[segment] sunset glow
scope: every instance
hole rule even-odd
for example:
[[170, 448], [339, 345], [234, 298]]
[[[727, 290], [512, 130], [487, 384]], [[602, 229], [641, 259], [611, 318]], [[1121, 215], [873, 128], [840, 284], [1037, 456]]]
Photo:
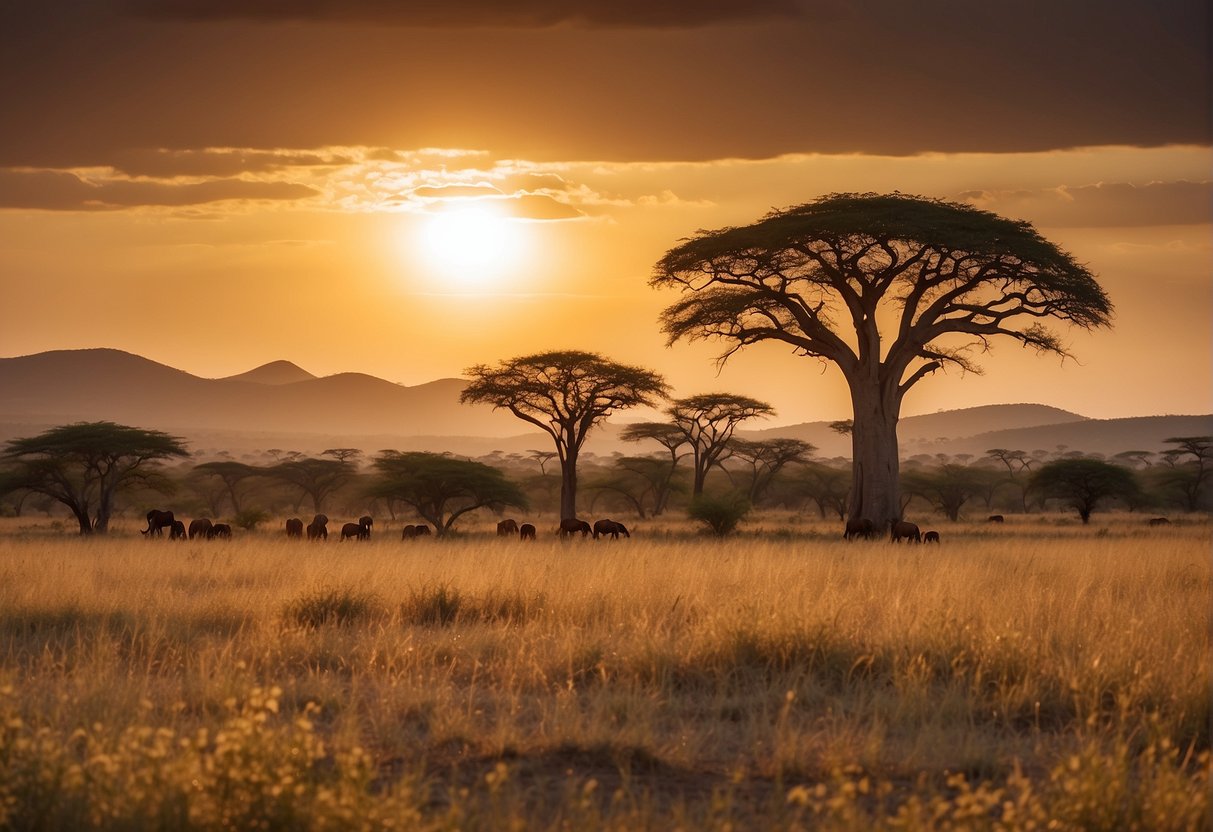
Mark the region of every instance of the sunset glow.
[[523, 253], [522, 231], [518, 223], [504, 216], [483, 200], [445, 209], [425, 220], [419, 232], [420, 243], [426, 264], [438, 274], [459, 286], [483, 288], [490, 287], [517, 265]]

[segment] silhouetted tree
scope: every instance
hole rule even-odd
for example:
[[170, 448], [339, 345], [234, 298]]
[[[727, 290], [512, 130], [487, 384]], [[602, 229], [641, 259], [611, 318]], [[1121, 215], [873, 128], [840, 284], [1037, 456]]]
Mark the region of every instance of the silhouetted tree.
[[1138, 493], [1138, 485], [1132, 471], [1121, 466], [1094, 459], [1062, 459], [1047, 463], [1031, 475], [1030, 487], [1045, 497], [1060, 500], [1064, 505], [1077, 510], [1083, 523], [1087, 525], [1091, 514], [1099, 504], [1111, 499], [1131, 499]]
[[367, 491], [367, 496], [406, 503], [433, 527], [438, 536], [446, 536], [457, 519], [469, 512], [483, 507], [498, 512], [510, 507], [525, 509], [529, 503], [521, 489], [498, 469], [482, 463], [434, 453], [384, 451], [372, 462], [375, 474]]
[[1039, 235], [1029, 223], [1005, 219], [966, 205], [904, 195], [837, 194], [769, 215], [751, 226], [701, 232], [670, 251], [656, 264], [652, 286], [678, 288], [685, 296], [665, 309], [660, 320], [671, 344], [681, 339], [722, 339], [729, 345], [717, 359], [722, 363], [742, 347], [762, 341], [782, 342], [795, 352], [837, 365], [848, 383], [854, 411], [852, 437], [854, 481], [848, 514], [882, 525], [899, 516], [897, 423], [903, 398], [920, 379], [946, 365], [978, 373], [971, 352], [988, 348], [991, 337], [1006, 336], [1036, 350], [1066, 356], [1064, 344], [1041, 323], [1051, 317], [1085, 328], [1107, 325], [1112, 306], [1092, 274], [1071, 256]]
[[328, 456], [343, 462], [347, 462], [356, 463], [357, 459], [361, 456], [362, 450], [357, 448], [342, 447], [344, 448], [332, 448], [322, 451], [321, 456]]
[[996, 472], [952, 463], [947, 463], [934, 468], [906, 470], [902, 475], [902, 487], [904, 491], [923, 498], [952, 521], [958, 521], [961, 509], [972, 498], [981, 494]]
[[306, 457], [277, 464], [265, 470], [265, 474], [298, 489], [301, 500], [304, 496], [310, 497], [315, 513], [321, 513], [326, 499], [350, 481], [355, 474], [354, 466], [348, 462], [335, 459], [325, 459]]
[[485, 403], [511, 412], [518, 418], [542, 429], [552, 437], [561, 466], [561, 519], [576, 516], [577, 462], [582, 446], [591, 429], [614, 411], [641, 405], [655, 405], [657, 400], [666, 396], [668, 388], [661, 376], [643, 368], [613, 362], [596, 353], [576, 351], [556, 351], [514, 358], [495, 366], [477, 365], [464, 371], [472, 379], [461, 394], [461, 402]]
[[792, 438], [777, 438], [765, 440], [746, 440], [733, 438], [728, 447], [731, 456], [746, 463], [750, 470], [750, 482], [748, 490], [748, 499], [750, 503], [757, 502], [777, 474], [789, 464], [806, 462], [815, 450], [813, 444]]
[[772, 405], [749, 397], [723, 393], [710, 393], [674, 400], [667, 411], [673, 423], [681, 432], [692, 450], [693, 479], [692, 484], [692, 498], [702, 494], [707, 473], [727, 455], [727, 449], [737, 427], [742, 422], [753, 418], [774, 414]]
[[59, 426], [32, 437], [15, 439], [8, 442], [1, 457], [7, 472], [0, 491], [23, 489], [50, 497], [66, 506], [76, 518], [82, 535], [107, 533], [115, 497], [120, 491], [140, 487], [166, 492], [172, 489], [172, 483], [164, 476], [161, 463], [167, 459], [189, 456], [181, 439], [162, 432], [101, 421]]
[[687, 438], [679, 426], [671, 423], [655, 422], [642, 422], [628, 425], [621, 431], [620, 438], [624, 441], [633, 442], [647, 440], [653, 440], [665, 447], [670, 456], [659, 482], [654, 482], [654, 501], [653, 516], [659, 516], [664, 512], [673, 488], [673, 481], [678, 463], [686, 454], [678, 451], [688, 442]]
[[827, 510], [837, 515], [839, 519], [845, 519], [851, 482], [851, 470], [810, 460], [795, 468], [793, 487], [796, 492], [813, 501], [817, 507], [822, 518], [826, 517]]
[[242, 507], [237, 487], [242, 482], [253, 477], [264, 475], [264, 470], [257, 467], [234, 461], [214, 461], [195, 466], [193, 471], [197, 476], [214, 478], [223, 484], [223, 492], [231, 503], [235, 514], [241, 513]]
[[1181, 505], [1188, 511], [1199, 510], [1201, 496], [1205, 483], [1213, 473], [1213, 437], [1207, 436], [1169, 437], [1164, 443], [1174, 446], [1162, 452], [1162, 457], [1169, 470], [1158, 474], [1163, 486], [1179, 496]]

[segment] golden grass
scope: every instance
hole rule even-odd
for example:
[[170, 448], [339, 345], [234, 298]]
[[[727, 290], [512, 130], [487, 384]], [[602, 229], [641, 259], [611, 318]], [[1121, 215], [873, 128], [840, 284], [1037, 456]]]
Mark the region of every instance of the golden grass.
[[1194, 829], [1209, 825], [1210, 528], [1202, 519], [1154, 530], [1135, 517], [1100, 517], [1087, 529], [1065, 518], [1014, 518], [1003, 527], [942, 523], [942, 547], [842, 542], [836, 525], [767, 514], [747, 524], [748, 534], [723, 542], [690, 534], [686, 525], [642, 524], [631, 541], [501, 541], [487, 533], [450, 541], [401, 541], [388, 530], [367, 543], [309, 545], [268, 532], [225, 542], [144, 541], [127, 529], [106, 540], [84, 541], [10, 519], [0, 526], [0, 827], [261, 828], [990, 828]]

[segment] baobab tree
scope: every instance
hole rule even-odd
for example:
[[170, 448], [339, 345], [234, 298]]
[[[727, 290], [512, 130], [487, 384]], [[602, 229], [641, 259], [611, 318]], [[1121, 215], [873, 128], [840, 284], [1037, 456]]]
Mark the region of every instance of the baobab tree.
[[848, 384], [853, 408], [852, 448], [853, 484], [848, 515], [884, 524], [900, 516], [897, 425], [903, 398], [921, 379], [946, 366], [979, 373], [974, 357], [1000, 335], [1043, 353], [1068, 356], [1061, 338], [1043, 324], [1052, 318], [1086, 329], [1107, 325], [1113, 306], [1091, 272], [1025, 222], [1009, 220], [968, 205], [897, 194], [836, 194], [771, 214], [749, 226], [699, 232], [668, 252], [655, 266], [651, 286], [679, 289], [684, 295], [664, 310], [660, 321], [671, 345], [679, 340], [716, 339], [726, 342], [719, 364], [745, 346], [764, 341], [784, 343], [795, 352], [837, 366]]
[[643, 368], [616, 363], [596, 353], [579, 351], [553, 351], [515, 358], [493, 366], [477, 365], [464, 371], [472, 379], [461, 395], [461, 403], [489, 403], [496, 409], [506, 409], [522, 420], [540, 428], [552, 437], [561, 467], [561, 519], [576, 517], [577, 465], [579, 453], [590, 431], [613, 411], [642, 405], [652, 406], [667, 395], [668, 387], [661, 376]]

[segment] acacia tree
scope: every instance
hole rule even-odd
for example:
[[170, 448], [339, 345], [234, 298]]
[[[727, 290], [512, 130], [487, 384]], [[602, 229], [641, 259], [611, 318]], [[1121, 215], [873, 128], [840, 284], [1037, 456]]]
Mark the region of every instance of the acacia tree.
[[461, 403], [489, 403], [496, 409], [506, 409], [520, 419], [540, 428], [552, 437], [561, 467], [561, 518], [568, 519], [576, 516], [577, 464], [579, 453], [590, 431], [613, 411], [641, 405], [653, 406], [659, 398], [665, 398], [669, 389], [661, 376], [643, 368], [613, 362], [596, 353], [570, 350], [548, 352], [514, 358], [496, 366], [478, 365], [465, 370], [472, 379], [461, 395]]
[[693, 479], [692, 484], [692, 499], [702, 494], [708, 472], [724, 458], [737, 426], [745, 420], [774, 414], [774, 409], [770, 404], [745, 396], [722, 393], [711, 393], [698, 395], [673, 401], [667, 411], [673, 423], [682, 433], [692, 450]]
[[1181, 499], [1181, 504], [1186, 510], [1194, 512], [1199, 509], [1202, 490], [1205, 482], [1213, 473], [1213, 437], [1209, 436], [1169, 437], [1164, 443], [1175, 446], [1162, 452], [1162, 456], [1166, 469], [1161, 476], [1163, 484], [1177, 493]]
[[678, 452], [688, 440], [682, 430], [675, 424], [659, 422], [641, 422], [628, 425], [620, 432], [620, 439], [624, 441], [634, 441], [653, 440], [665, 447], [670, 456], [669, 463], [664, 468], [659, 480], [654, 481], [654, 501], [653, 516], [660, 516], [664, 511], [673, 488], [673, 480], [679, 461], [687, 454]]
[[792, 438], [775, 438], [766, 440], [751, 440], [733, 439], [729, 444], [730, 455], [743, 461], [749, 466], [751, 475], [748, 493], [749, 503], [755, 503], [771, 484], [777, 474], [789, 464], [807, 462], [816, 448], [810, 443]]
[[[243, 509], [240, 502], [238, 485], [245, 480], [265, 474], [263, 469], [236, 461], [225, 460], [203, 463], [194, 467], [193, 472], [198, 476], [218, 479], [223, 484], [223, 492], [231, 503], [235, 514], [240, 514]], [[217, 515], [218, 509], [213, 506]]]
[[1052, 318], [1084, 328], [1108, 325], [1112, 306], [1092, 274], [1070, 255], [1039, 235], [1029, 223], [1009, 220], [967, 205], [899, 194], [838, 194], [770, 214], [751, 226], [700, 232], [671, 250], [656, 264], [651, 286], [678, 289], [685, 295], [665, 309], [660, 320], [671, 345], [681, 339], [720, 339], [728, 344], [717, 360], [722, 363], [742, 347], [766, 340], [786, 344], [796, 353], [836, 365], [847, 381], [853, 406], [851, 516], [883, 524], [899, 516], [897, 423], [903, 398], [918, 381], [944, 366], [979, 373], [971, 353], [987, 349], [992, 338], [1003, 335], [1039, 352], [1068, 355], [1059, 337], [1042, 324]]
[[321, 513], [324, 502], [336, 491], [345, 485], [354, 477], [356, 470], [350, 462], [337, 459], [323, 459], [311, 457], [304, 457], [280, 463], [265, 470], [265, 475], [283, 482], [299, 490], [299, 499], [310, 496], [315, 513]]
[[1101, 503], [1113, 499], [1133, 500], [1138, 494], [1139, 488], [1133, 472], [1121, 466], [1090, 458], [1076, 458], [1051, 461], [1032, 474], [1030, 487], [1045, 497], [1059, 499], [1066, 505], [1078, 511], [1083, 524], [1087, 524], [1092, 513]]
[[366, 492], [367, 496], [406, 503], [434, 527], [438, 536], [446, 536], [455, 522], [466, 513], [481, 508], [502, 511], [507, 507], [528, 508], [528, 502], [521, 489], [498, 469], [482, 463], [434, 453], [383, 451], [373, 464], [375, 475]]
[[106, 534], [115, 498], [120, 491], [140, 486], [165, 491], [172, 487], [163, 474], [160, 463], [171, 458], [189, 456], [181, 439], [162, 432], [101, 421], [58, 426], [33, 437], [15, 439], [8, 443], [0, 460], [11, 465], [0, 490], [25, 490], [45, 495], [67, 506], [77, 520], [81, 535]]

